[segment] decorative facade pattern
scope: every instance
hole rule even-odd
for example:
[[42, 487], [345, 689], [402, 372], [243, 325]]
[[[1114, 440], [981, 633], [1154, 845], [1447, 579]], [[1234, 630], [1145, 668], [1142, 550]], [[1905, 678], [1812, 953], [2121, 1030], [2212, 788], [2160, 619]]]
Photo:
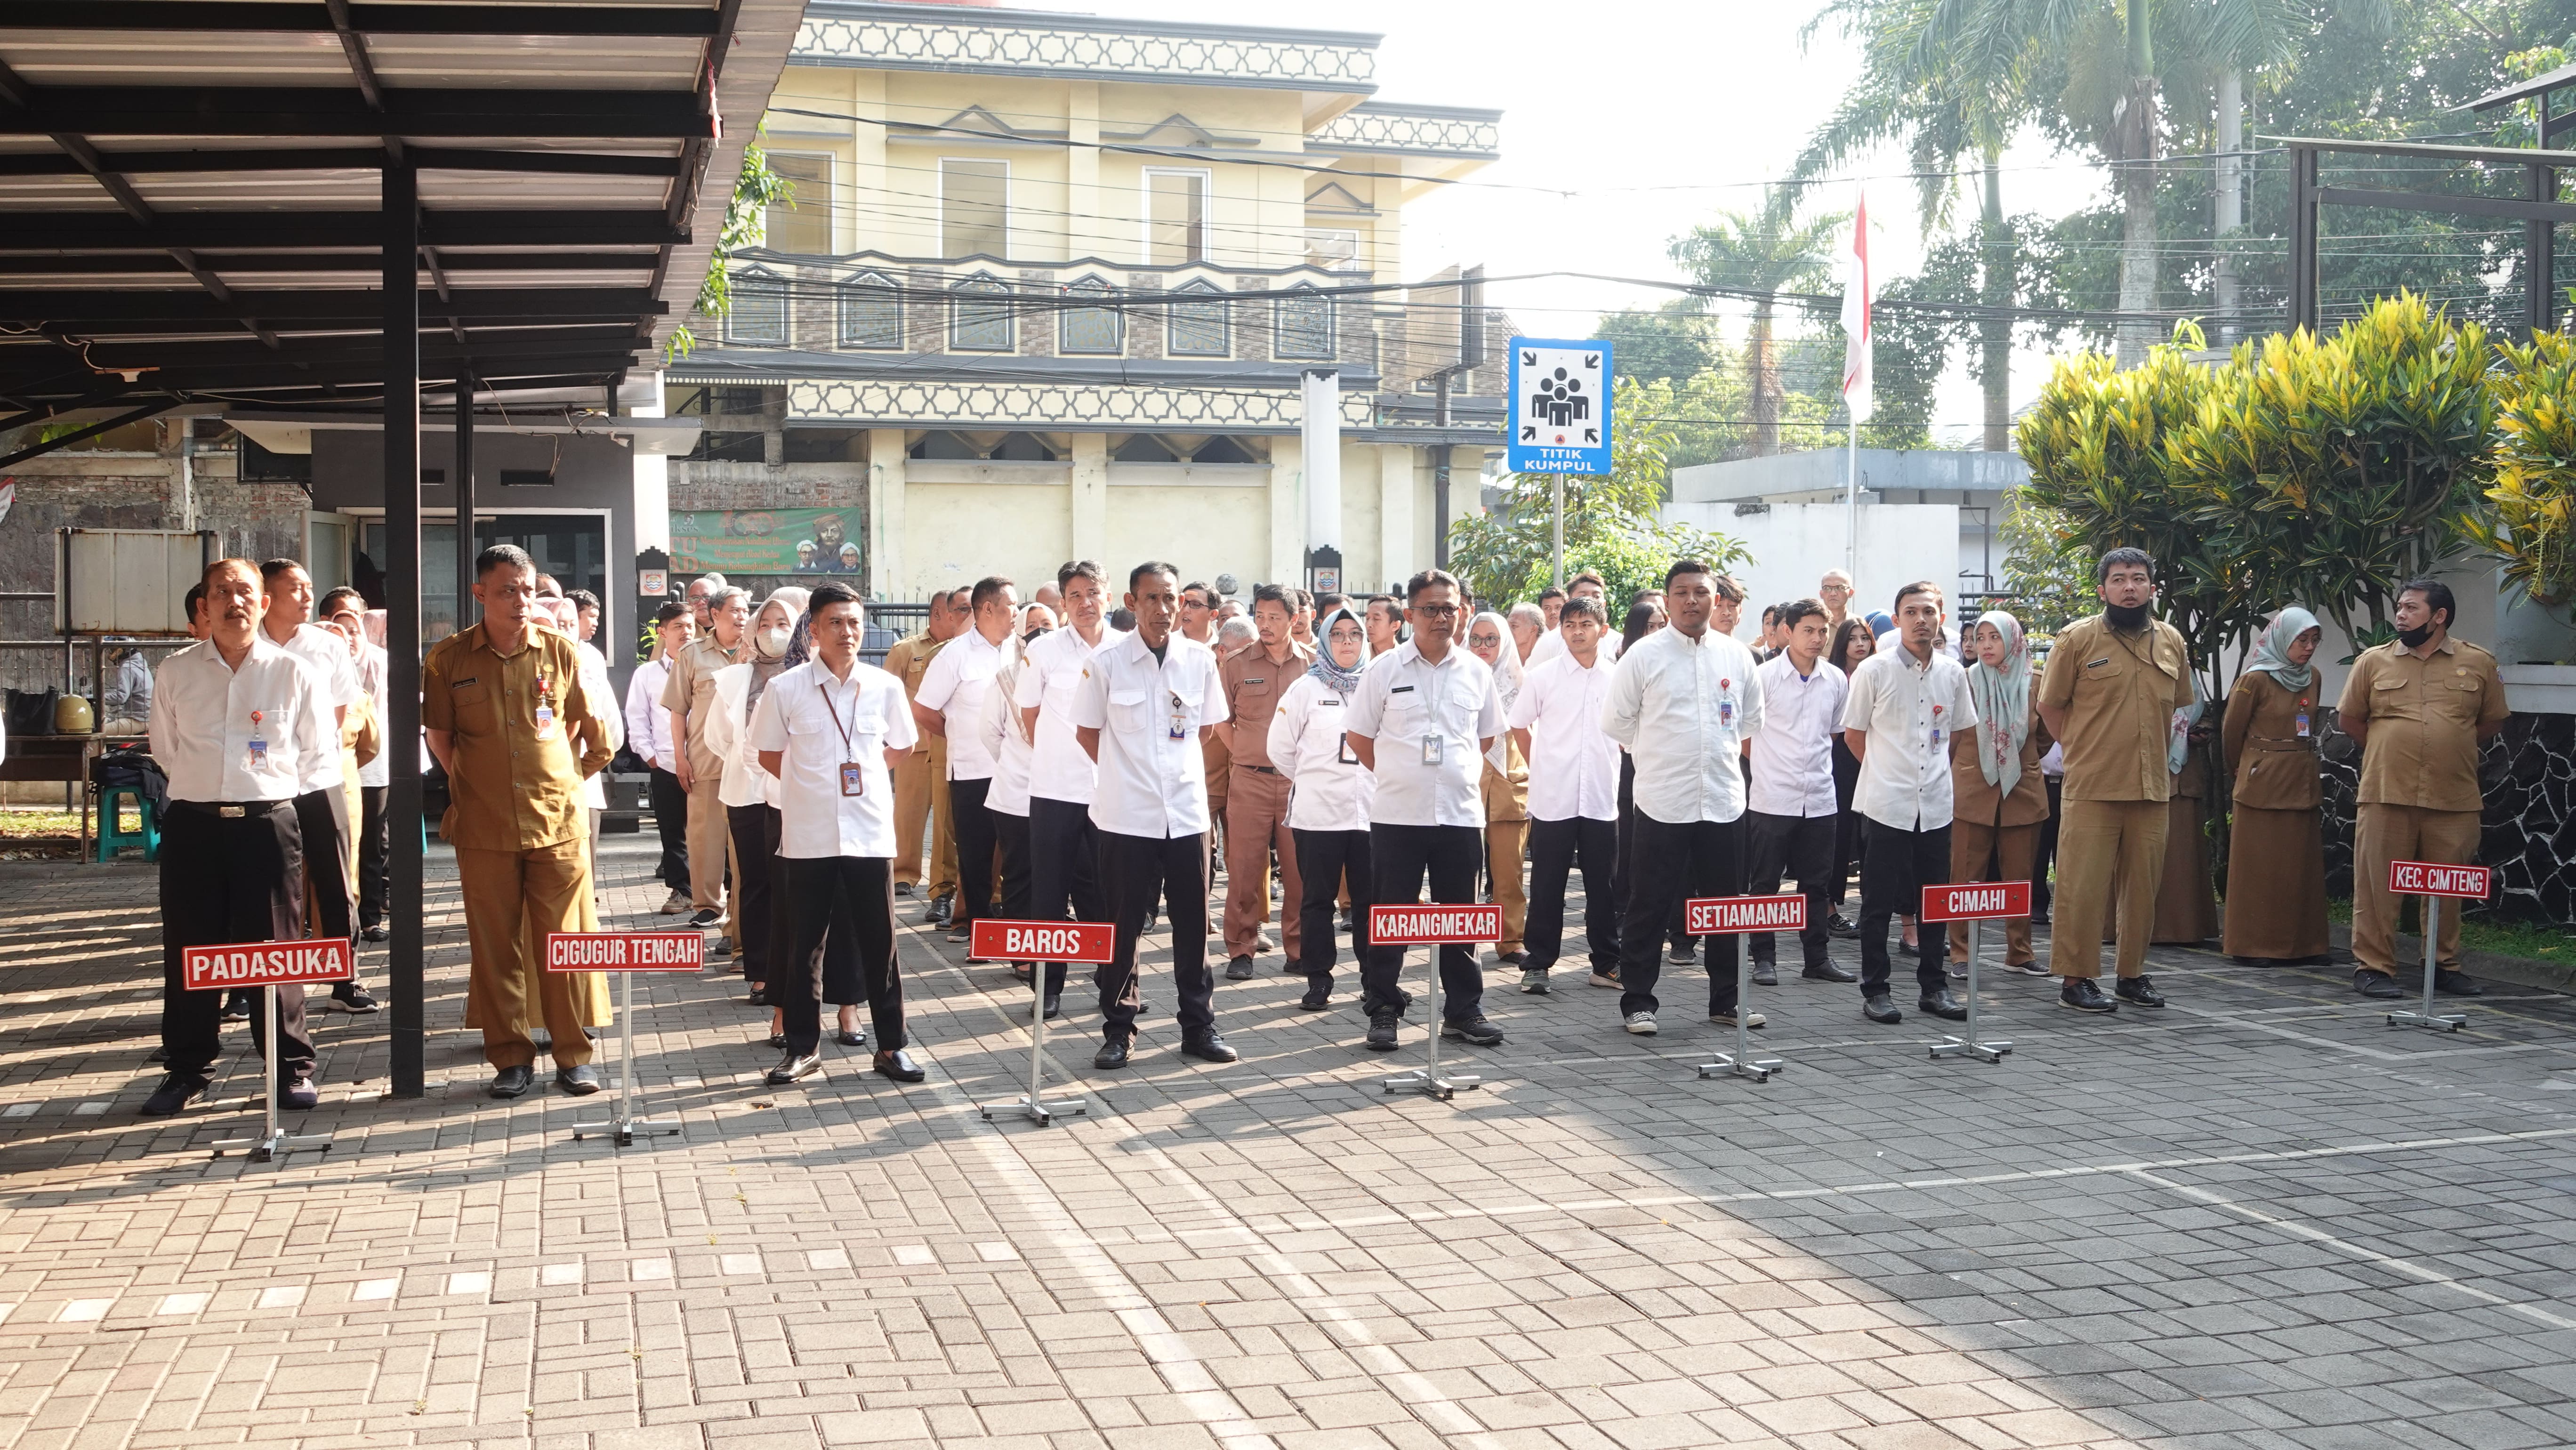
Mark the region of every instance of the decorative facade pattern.
[[791, 63], [988, 73], [1093, 80], [1110, 78], [1366, 92], [1374, 88], [1373, 37], [1292, 31], [1262, 32], [1227, 26], [1225, 34], [1201, 34], [1194, 27], [1115, 22], [1088, 24], [1071, 17], [1046, 25], [979, 20], [971, 10], [924, 14], [912, 5], [818, 5], [802, 19]]
[[1308, 149], [1331, 152], [1368, 152], [1485, 159], [1499, 158], [1499, 112], [1364, 103], [1337, 117], [1309, 136]]
[[[978, 428], [1118, 428], [1142, 431], [1292, 433], [1301, 425], [1300, 393], [1286, 389], [1165, 388], [1034, 383], [964, 383], [868, 379], [790, 381], [787, 415], [790, 422]], [[1346, 392], [1340, 400], [1344, 428], [1368, 428], [1374, 423], [1370, 397]]]

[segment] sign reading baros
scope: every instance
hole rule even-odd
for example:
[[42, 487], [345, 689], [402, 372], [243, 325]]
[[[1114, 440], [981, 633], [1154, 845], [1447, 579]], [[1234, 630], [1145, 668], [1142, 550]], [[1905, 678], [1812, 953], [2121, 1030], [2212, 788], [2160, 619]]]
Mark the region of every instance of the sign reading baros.
[[979, 959], [1104, 964], [1114, 960], [1115, 929], [1111, 923], [1053, 922], [978, 918], [971, 926], [970, 954]]
[[1608, 342], [1513, 338], [1510, 353], [1506, 467], [1516, 473], [1609, 474], [1612, 470], [1612, 355]]

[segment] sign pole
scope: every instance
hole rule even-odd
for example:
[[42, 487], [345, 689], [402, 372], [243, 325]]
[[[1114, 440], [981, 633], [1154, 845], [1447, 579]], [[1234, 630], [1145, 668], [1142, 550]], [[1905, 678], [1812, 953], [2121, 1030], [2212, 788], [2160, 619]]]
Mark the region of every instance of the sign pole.
[[2424, 954], [2421, 1009], [2414, 1011], [2393, 1011], [2386, 1015], [2387, 1025], [2401, 1025], [2456, 1032], [2465, 1026], [2465, 1015], [2437, 1013], [2434, 1008], [2435, 983], [2437, 968], [2440, 896], [2427, 894], [2422, 897]]
[[2423, 977], [2421, 1006], [2415, 1011], [2398, 1010], [2386, 1014], [2386, 1025], [2456, 1032], [2466, 1025], [2463, 1014], [2436, 1012], [2434, 1003], [2438, 970], [2438, 942], [2442, 899], [2485, 900], [2492, 888], [2490, 867], [2399, 861], [2391, 863], [2389, 886], [2392, 894], [2417, 894], [2423, 901]]
[[279, 1015], [276, 984], [262, 987], [262, 1012], [264, 1028], [263, 1068], [266, 1080], [264, 1129], [259, 1137], [222, 1139], [213, 1144], [213, 1156], [221, 1157], [227, 1149], [247, 1148], [252, 1162], [272, 1162], [296, 1147], [328, 1147], [333, 1135], [290, 1135], [284, 1131], [280, 1118], [278, 1077]]
[[973, 923], [970, 955], [994, 960], [1031, 960], [1031, 1039], [1027, 1090], [1017, 1101], [981, 1105], [981, 1117], [990, 1122], [997, 1112], [1020, 1114], [1045, 1127], [1062, 1115], [1087, 1115], [1087, 1103], [1079, 1099], [1048, 1101], [1042, 1096], [1048, 966], [1060, 963], [1102, 964], [1114, 959], [1114, 926], [1106, 923], [979, 919]]
[[632, 1083], [636, 1061], [630, 1037], [635, 1029], [631, 982], [633, 969], [695, 972], [703, 968], [703, 936], [687, 931], [547, 933], [543, 968], [549, 972], [613, 972], [616, 978], [614, 1089], [609, 1119], [574, 1122], [573, 1141], [604, 1136], [618, 1146], [631, 1146], [639, 1135], [680, 1134], [683, 1126], [676, 1120], [652, 1120], [633, 1115], [640, 1089]]
[[255, 984], [261, 986], [262, 1068], [264, 1075], [264, 1126], [259, 1136], [221, 1139], [212, 1144], [212, 1156], [220, 1158], [230, 1149], [246, 1149], [252, 1162], [273, 1162], [297, 1147], [329, 1147], [331, 1134], [288, 1134], [281, 1123], [279, 1095], [279, 1011], [277, 993], [279, 985], [345, 981], [353, 975], [348, 941], [267, 942], [183, 948], [183, 989], [214, 992]]
[[[1370, 909], [1369, 943], [1404, 949], [1418, 945], [1430, 947], [1433, 983], [1440, 983], [1439, 953], [1444, 946], [1499, 942], [1502, 926], [1500, 906], [1487, 904], [1375, 906]], [[1478, 1073], [1443, 1073], [1440, 1064], [1440, 1041], [1447, 1019], [1445, 985], [1436, 985], [1430, 994], [1436, 1002], [1425, 1067], [1382, 1078], [1382, 1093], [1391, 1094], [1411, 1090], [1447, 1102], [1457, 1091], [1478, 1089], [1484, 1082]]]
[[2012, 1042], [1985, 1042], [1980, 1033], [1979, 988], [1982, 947], [1982, 925], [1985, 920], [2027, 916], [2030, 910], [2031, 882], [1980, 882], [1923, 887], [1919, 922], [1923, 931], [1931, 931], [1936, 923], [1943, 925], [1955, 921], [1966, 921], [1969, 935], [1965, 1037], [1950, 1036], [1928, 1048], [1931, 1059], [1965, 1055], [1990, 1064], [1998, 1062], [2012, 1050]]
[[1979, 1027], [1979, 973], [1982, 949], [1982, 918], [1973, 918], [1968, 922], [1970, 955], [1968, 961], [1966, 1034], [1964, 1038], [1950, 1037], [1928, 1049], [1931, 1058], [1937, 1060], [1945, 1056], [1968, 1055], [1989, 1063], [1996, 1063], [2011, 1051], [2011, 1042], [1987, 1043], [1981, 1039]]
[[638, 1135], [679, 1134], [682, 1126], [677, 1121], [644, 1119], [632, 1115], [634, 1060], [630, 1039], [635, 1025], [631, 993], [632, 970], [617, 971], [617, 1030], [616, 1081], [610, 1120], [576, 1122], [573, 1138], [576, 1142], [590, 1136], [609, 1136], [616, 1146], [631, 1146]]
[[1693, 899], [1685, 903], [1685, 931], [1692, 937], [1730, 935], [1738, 939], [1736, 1031], [1736, 1051], [1731, 1055], [1721, 1054], [1695, 1068], [1700, 1079], [1722, 1076], [1742, 1077], [1761, 1083], [1786, 1066], [1782, 1059], [1755, 1059], [1749, 1034], [1750, 935], [1757, 931], [1803, 931], [1806, 922], [1804, 894], [1783, 895]]

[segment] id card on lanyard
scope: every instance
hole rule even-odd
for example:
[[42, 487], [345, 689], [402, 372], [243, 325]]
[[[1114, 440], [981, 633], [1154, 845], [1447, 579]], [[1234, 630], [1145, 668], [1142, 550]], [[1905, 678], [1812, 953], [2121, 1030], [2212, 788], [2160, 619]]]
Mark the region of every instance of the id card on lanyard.
[[253, 772], [266, 771], [268, 758], [268, 743], [264, 734], [264, 711], [254, 710], [250, 714], [251, 729], [246, 743], [245, 768]]
[[1442, 765], [1445, 758], [1445, 736], [1441, 733], [1440, 698], [1441, 677], [1435, 669], [1430, 674], [1431, 684], [1423, 693], [1424, 722], [1421, 746], [1421, 758], [1424, 765], [1434, 767]]
[[852, 732], [857, 722], [858, 709], [855, 686], [851, 724], [843, 725], [832, 697], [829, 676], [817, 681], [816, 689], [843, 743], [843, 758], [838, 767], [840, 794], [843, 798], [859, 798], [865, 795], [865, 772], [863, 763], [856, 760]]

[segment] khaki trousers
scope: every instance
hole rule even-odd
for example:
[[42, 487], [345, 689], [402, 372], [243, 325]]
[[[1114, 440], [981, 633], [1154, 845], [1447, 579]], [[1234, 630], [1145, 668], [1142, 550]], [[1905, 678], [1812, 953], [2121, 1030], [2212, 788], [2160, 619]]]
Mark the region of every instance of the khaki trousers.
[[730, 848], [728, 814], [721, 800], [721, 772], [697, 772], [688, 793], [687, 838], [693, 906], [700, 909], [727, 907], [726, 879]]
[[1497, 955], [1525, 951], [1527, 892], [1524, 869], [1529, 822], [1512, 783], [1492, 769], [1489, 761], [1481, 774], [1480, 792], [1486, 813], [1485, 841], [1492, 900], [1503, 908], [1502, 938], [1495, 947]]
[[[1992, 824], [1961, 819], [1953, 821], [1949, 880], [1954, 883], [1986, 881], [2027, 881], [2032, 879], [2041, 823], [1999, 827]], [[2035, 960], [2029, 917], [2008, 918], [2005, 965], [2018, 966]], [[1968, 923], [1954, 922], [1949, 925], [1949, 961], [1964, 964], [1968, 955]]]
[[486, 1060], [492, 1067], [533, 1066], [537, 1050], [525, 1027], [529, 997], [535, 996], [559, 1068], [589, 1062], [593, 1049], [583, 1025], [578, 987], [595, 987], [596, 975], [545, 972], [541, 951], [545, 933], [583, 930], [591, 889], [586, 839], [578, 838], [525, 851], [456, 849], [470, 951], [468, 1012], [483, 1028]]
[[2142, 974], [2161, 881], [2171, 809], [2167, 801], [2106, 801], [2066, 799], [2058, 843], [2057, 884], [2053, 905], [2051, 974], [2066, 978], [2098, 978], [2105, 920], [2113, 915], [2112, 886], [2118, 882], [2116, 969], [2122, 979]]
[[1225, 797], [1227, 888], [1222, 932], [1229, 958], [1253, 955], [1257, 935], [1270, 918], [1269, 888], [1271, 852], [1276, 847], [1282, 879], [1282, 939], [1289, 961], [1301, 961], [1302, 930], [1296, 903], [1302, 902], [1302, 880], [1295, 842], [1287, 821], [1291, 785], [1285, 776], [1239, 764], [1232, 767]]
[[[2396, 976], [2395, 935], [2401, 900], [2387, 889], [2390, 863], [2401, 859], [2447, 864], [2471, 864], [2480, 841], [2481, 811], [2442, 811], [2402, 805], [2363, 803], [2357, 807], [2352, 951], [2361, 968], [2387, 975]], [[2459, 971], [2459, 930], [2462, 902], [2447, 899], [2442, 904], [2436, 959], [2440, 970]]]
[[944, 738], [933, 738], [928, 749], [932, 832], [930, 853], [929, 888], [925, 895], [932, 899], [955, 894], [959, 883], [955, 824], [950, 783], [947, 773], [948, 747]]
[[906, 753], [891, 772], [895, 793], [896, 854], [892, 866], [893, 880], [904, 885], [919, 885], [922, 875], [924, 834], [931, 808], [931, 779], [928, 753], [923, 749]]

